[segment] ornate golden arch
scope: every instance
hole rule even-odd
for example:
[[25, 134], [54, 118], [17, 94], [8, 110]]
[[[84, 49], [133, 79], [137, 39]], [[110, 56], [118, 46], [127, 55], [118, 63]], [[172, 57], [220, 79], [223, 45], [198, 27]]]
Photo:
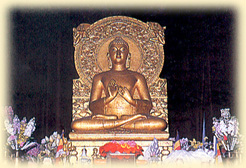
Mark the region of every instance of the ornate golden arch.
[[73, 29], [74, 44], [75, 50], [74, 56], [75, 60], [75, 66], [80, 78], [73, 81], [73, 120], [83, 117], [91, 115], [91, 113], [88, 108], [92, 80], [95, 74], [109, 70], [106, 56], [108, 51], [108, 44], [117, 36], [121, 36], [124, 40], [128, 42], [131, 56], [130, 70], [136, 71], [144, 75], [148, 84], [153, 104], [153, 109], [151, 110], [151, 114], [165, 119], [168, 123], [167, 100], [167, 88], [165, 79], [160, 79], [159, 76], [162, 70], [164, 63], [164, 54], [163, 45], [165, 44], [164, 33], [165, 26], [163, 29], [158, 23], [149, 22], [145, 23], [139, 20], [130, 17], [120, 16], [115, 16], [109, 17], [100, 20], [91, 25], [86, 23], [82, 23], [78, 27]]

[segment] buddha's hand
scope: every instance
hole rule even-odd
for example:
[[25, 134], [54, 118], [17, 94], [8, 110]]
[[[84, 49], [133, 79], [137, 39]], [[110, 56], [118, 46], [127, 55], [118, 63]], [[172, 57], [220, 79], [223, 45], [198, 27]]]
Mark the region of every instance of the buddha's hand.
[[115, 80], [113, 79], [109, 82], [108, 87], [109, 96], [112, 100], [113, 99], [117, 96], [119, 88], [118, 87]]
[[134, 106], [138, 105], [137, 104], [136, 100], [133, 99], [129, 90], [125, 87], [119, 87], [119, 93], [126, 101]]

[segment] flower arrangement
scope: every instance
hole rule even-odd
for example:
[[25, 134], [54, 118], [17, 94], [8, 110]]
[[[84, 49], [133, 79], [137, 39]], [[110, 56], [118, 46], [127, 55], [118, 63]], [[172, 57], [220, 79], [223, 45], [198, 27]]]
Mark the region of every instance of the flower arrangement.
[[53, 134], [48, 137], [49, 136], [45, 136], [41, 141], [40, 148], [40, 152], [38, 156], [38, 157], [41, 162], [45, 159], [43, 158], [51, 158], [49, 159], [54, 160], [56, 157], [57, 153], [57, 149], [59, 145], [59, 143], [61, 139], [60, 133], [59, 135], [56, 130], [54, 133], [53, 131]]
[[213, 125], [212, 129], [215, 136], [218, 140], [218, 141], [222, 143], [223, 146], [226, 151], [230, 151], [234, 150], [236, 144], [239, 144], [239, 124], [238, 120], [235, 116], [231, 116], [229, 107], [224, 109], [221, 109], [221, 116], [219, 119], [213, 118]]
[[73, 146], [71, 142], [68, 141], [66, 137], [64, 137], [64, 130], [62, 130], [61, 136], [56, 130], [52, 135], [48, 136], [50, 137], [46, 136], [41, 140], [40, 148], [40, 152], [38, 156], [39, 161], [43, 163], [45, 162], [48, 163], [58, 163], [62, 161], [67, 162], [71, 157], [75, 157], [77, 160], [77, 154], [78, 154], [75, 147]]
[[11, 106], [7, 107], [5, 107], [5, 112], [6, 118], [4, 122], [5, 127], [8, 135], [7, 141], [7, 145], [9, 145], [12, 149], [17, 151], [20, 150], [25, 150], [36, 144], [35, 142], [31, 142], [30, 139], [30, 138], [32, 134], [35, 130], [35, 120], [34, 116], [28, 123], [26, 117], [24, 117], [20, 122], [20, 120], [16, 114], [15, 116]]
[[155, 137], [149, 147], [145, 150], [144, 155], [144, 159], [150, 161], [159, 161], [160, 159], [161, 151], [159, 149], [158, 141]]
[[128, 154], [135, 154], [136, 157], [140, 155], [143, 155], [142, 151], [143, 151], [142, 147], [136, 144], [135, 141], [123, 141], [115, 142], [117, 141], [112, 141], [108, 143], [107, 143], [99, 148], [99, 154], [104, 157], [106, 157], [108, 153], [116, 153], [116, 152]]

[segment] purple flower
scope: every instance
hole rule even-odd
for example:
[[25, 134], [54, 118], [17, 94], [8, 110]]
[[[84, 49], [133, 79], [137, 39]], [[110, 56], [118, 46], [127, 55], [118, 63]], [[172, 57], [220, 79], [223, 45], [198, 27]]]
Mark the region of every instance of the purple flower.
[[14, 113], [12, 107], [10, 106], [7, 107], [6, 105], [5, 109], [5, 113], [10, 123], [14, 122], [13, 121], [13, 117]]
[[112, 141], [110, 142], [112, 143], [118, 143], [114, 140]]
[[9, 136], [10, 137], [6, 140], [9, 142], [10, 142], [16, 139], [17, 137], [13, 135]]
[[26, 143], [22, 141], [20, 144], [20, 147], [24, 147], [22, 146]]
[[[118, 144], [122, 145], [123, 144], [126, 142], [122, 140], [118, 142]], [[112, 141], [112, 143], [117, 143], [116, 141]]]
[[27, 155], [32, 156], [33, 156], [37, 157], [40, 152], [40, 146], [37, 142], [35, 145], [36, 146], [27, 151]]
[[21, 119], [21, 124], [25, 124], [27, 120], [26, 117], [23, 117], [22, 121]]
[[135, 147], [136, 145], [135, 141], [128, 141], [127, 144], [131, 147]]
[[20, 121], [17, 115], [15, 115], [13, 120], [13, 124], [14, 132], [15, 134], [19, 134], [20, 132]]

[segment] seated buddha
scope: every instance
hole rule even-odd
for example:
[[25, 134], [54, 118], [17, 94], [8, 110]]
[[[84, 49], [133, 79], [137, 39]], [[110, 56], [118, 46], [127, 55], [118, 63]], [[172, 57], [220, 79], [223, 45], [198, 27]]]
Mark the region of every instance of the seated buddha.
[[[154, 130], [161, 131], [165, 129], [167, 125], [166, 121], [161, 118], [151, 116], [150, 111], [152, 107], [152, 104], [146, 81], [143, 75], [137, 72], [132, 71], [128, 69], [129, 62], [128, 61], [130, 56], [128, 43], [120, 37], [116, 37], [109, 45], [107, 58], [108, 57], [111, 63], [110, 71], [100, 73], [94, 76], [92, 86], [89, 107], [92, 113], [91, 117], [86, 117], [72, 121], [72, 129], [76, 131], [76, 132], [114, 129], [125, 129], [147, 131], [152, 131]], [[139, 99], [134, 99], [134, 94], [138, 94]]]

